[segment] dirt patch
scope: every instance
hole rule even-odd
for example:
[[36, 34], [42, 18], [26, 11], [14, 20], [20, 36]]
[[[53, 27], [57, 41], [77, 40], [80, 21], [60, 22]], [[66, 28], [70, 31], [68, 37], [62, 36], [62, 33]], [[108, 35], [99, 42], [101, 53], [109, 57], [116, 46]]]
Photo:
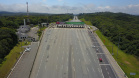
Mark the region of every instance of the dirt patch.
[[130, 64], [130, 62], [126, 61], [125, 62], [126, 64]]

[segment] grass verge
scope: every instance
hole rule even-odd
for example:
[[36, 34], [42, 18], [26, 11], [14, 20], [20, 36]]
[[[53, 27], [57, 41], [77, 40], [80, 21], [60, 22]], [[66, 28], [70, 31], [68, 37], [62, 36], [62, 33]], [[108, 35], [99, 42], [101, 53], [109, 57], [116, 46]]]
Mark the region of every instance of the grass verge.
[[[4, 77], [8, 76], [9, 73], [11, 69], [14, 65], [21, 54], [19, 53], [23, 51], [21, 50], [24, 50], [24, 48], [21, 49], [21, 41], [20, 43], [16, 45], [4, 59], [5, 59], [5, 62], [4, 60], [0, 66], [0, 78], [6, 78]], [[22, 44], [24, 45], [23, 42]]]
[[72, 19], [67, 20], [70, 21], [74, 19]]
[[42, 27], [38, 30], [37, 34], [38, 32], [39, 40], [42, 34], [42, 30], [43, 31], [48, 27]]
[[[113, 46], [113, 51], [114, 55], [113, 56], [114, 58], [123, 70], [128, 77], [131, 78], [139, 78], [139, 60], [134, 56], [123, 52], [122, 50], [118, 49], [118, 56], [117, 53], [117, 49], [118, 47], [112, 43], [112, 42], [108, 40], [108, 38], [103, 35], [102, 34], [98, 29], [96, 32], [97, 34], [104, 44], [105, 45], [110, 45], [108, 46], [106, 46], [110, 53], [112, 53], [112, 47], [109, 47], [112, 46]], [[131, 76], [130, 73], [132, 72], [137, 74], [135, 76]]]
[[93, 29], [91, 26], [93, 26], [91, 22], [89, 21], [87, 21], [83, 18], [79, 20], [83, 21], [85, 24], [90, 25], [92, 25], [88, 27], [90, 27], [90, 29]]
[[93, 26], [91, 25], [93, 24], [89, 21], [86, 21], [83, 17], [82, 19], [79, 19], [85, 23], [85, 24]]

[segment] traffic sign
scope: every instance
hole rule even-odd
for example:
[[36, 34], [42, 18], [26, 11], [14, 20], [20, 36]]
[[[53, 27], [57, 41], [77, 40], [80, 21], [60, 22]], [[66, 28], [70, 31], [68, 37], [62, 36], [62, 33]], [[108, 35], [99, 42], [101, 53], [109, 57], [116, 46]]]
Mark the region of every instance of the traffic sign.
[[130, 75], [136, 75], [136, 73], [132, 73], [131, 71]]

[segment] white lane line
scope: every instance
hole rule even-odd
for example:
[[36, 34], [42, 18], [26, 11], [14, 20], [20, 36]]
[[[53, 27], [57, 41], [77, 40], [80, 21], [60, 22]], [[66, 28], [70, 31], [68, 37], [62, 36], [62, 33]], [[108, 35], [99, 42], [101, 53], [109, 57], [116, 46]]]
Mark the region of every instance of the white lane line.
[[57, 70], [57, 66], [56, 64], [56, 68]]
[[75, 72], [75, 68], [73, 67], [74, 72]]
[[38, 77], [38, 74], [39, 73], [42, 62], [43, 56], [44, 58], [44, 52], [43, 54], [40, 65], [39, 66], [38, 72], [37, 72], [37, 76], [35, 77]]
[[111, 65], [109, 64], [98, 64], [101, 65]]
[[96, 63], [95, 59], [94, 60]]
[[58, 61], [58, 57], [57, 55], [57, 59]]
[[107, 68], [106, 69], [107, 71]]
[[98, 68], [99, 73], [100, 71], [100, 69]]
[[45, 69], [46, 71], [46, 67], [45, 65]]
[[91, 62], [91, 60], [89, 59], [90, 64]]
[[109, 72], [107, 72], [108, 74], [109, 76]]
[[88, 56], [88, 53], [87, 54]]
[[89, 69], [87, 68], [88, 73], [89, 71]]
[[67, 67], [67, 72], [68, 70], [68, 65]]
[[95, 72], [93, 67], [92, 66], [92, 70]]
[[63, 66], [62, 64], [62, 68], [63, 70]]

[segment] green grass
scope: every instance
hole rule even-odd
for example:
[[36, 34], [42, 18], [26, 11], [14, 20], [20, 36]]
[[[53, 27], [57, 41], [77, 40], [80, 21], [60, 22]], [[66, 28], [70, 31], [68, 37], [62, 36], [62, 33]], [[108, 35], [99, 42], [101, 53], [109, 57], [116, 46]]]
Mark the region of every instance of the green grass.
[[81, 21], [88, 25], [91, 25], [92, 27], [92, 23], [89, 21], [87, 21], [83, 18], [79, 20], [81, 20]]
[[18, 46], [15, 46], [5, 58], [5, 62], [4, 60], [3, 62], [0, 66], [0, 78], [5, 78], [9, 73], [11, 69], [12, 68], [19, 57], [21, 55], [20, 52], [22, 52], [23, 49], [24, 51], [24, 48], [22, 48], [22, 50], [21, 49], [21, 43], [19, 44], [16, 45]]
[[42, 34], [42, 30], [43, 31], [48, 27], [42, 27], [38, 30], [37, 34], [38, 32], [39, 40]]
[[89, 21], [87, 21], [83, 18], [79, 20], [81, 20], [81, 21], [88, 25], [90, 25], [92, 26], [88, 26], [91, 28], [89, 29], [93, 29], [94, 28], [90, 27], [93, 26], [91, 22]]
[[72, 19], [67, 20], [70, 21], [74, 19]]
[[[102, 35], [102, 34], [98, 29], [96, 32], [100, 39], [103, 41], [104, 45], [109, 45], [111, 45], [109, 46], [113, 45], [113, 50], [114, 56], [113, 54], [114, 59], [115, 59], [126, 74], [129, 78], [139, 78], [139, 61], [135, 56], [128, 54], [124, 53], [123, 51], [118, 49], [118, 59], [117, 56], [117, 49], [118, 47], [108, 40], [108, 38]], [[112, 52], [112, 47], [109, 47], [107, 46], [107, 48], [110, 52], [111, 54]], [[133, 72], [137, 74], [134, 76], [130, 76], [130, 72]], [[105, 39], [105, 44], [104, 42]]]

